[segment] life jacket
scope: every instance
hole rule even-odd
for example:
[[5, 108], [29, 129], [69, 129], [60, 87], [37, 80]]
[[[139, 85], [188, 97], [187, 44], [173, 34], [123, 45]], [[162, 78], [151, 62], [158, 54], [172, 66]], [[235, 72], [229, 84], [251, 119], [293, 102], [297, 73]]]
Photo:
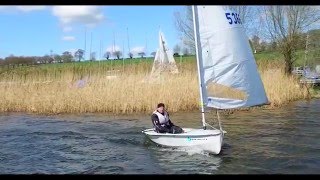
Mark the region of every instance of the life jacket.
[[161, 125], [162, 126], [169, 125], [169, 117], [167, 112], [165, 111], [164, 110], [164, 115], [163, 115], [156, 110], [152, 113], [155, 114], [158, 116], [159, 122]]

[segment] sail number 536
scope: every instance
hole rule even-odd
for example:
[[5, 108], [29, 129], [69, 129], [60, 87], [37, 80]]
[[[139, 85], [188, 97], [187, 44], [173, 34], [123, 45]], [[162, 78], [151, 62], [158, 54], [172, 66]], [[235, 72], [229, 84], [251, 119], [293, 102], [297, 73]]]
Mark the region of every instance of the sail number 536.
[[237, 24], [242, 24], [240, 17], [239, 19], [239, 14], [235, 13], [225, 13], [227, 20], [228, 18], [229, 24], [234, 24], [232, 23]]

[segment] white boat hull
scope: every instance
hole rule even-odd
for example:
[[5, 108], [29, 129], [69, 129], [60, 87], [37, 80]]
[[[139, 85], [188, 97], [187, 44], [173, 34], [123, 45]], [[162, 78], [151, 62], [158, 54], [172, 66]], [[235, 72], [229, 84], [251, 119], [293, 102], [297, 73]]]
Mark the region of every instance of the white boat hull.
[[223, 139], [224, 133], [217, 129], [210, 130], [196, 129], [187, 128], [183, 128], [184, 132], [184, 133], [179, 134], [163, 133], [158, 133], [153, 130], [154, 129], [149, 129], [142, 131], [150, 140], [156, 143], [164, 146], [177, 147], [191, 147], [191, 146], [199, 148], [204, 151], [209, 152], [215, 154], [219, 154], [221, 150]]

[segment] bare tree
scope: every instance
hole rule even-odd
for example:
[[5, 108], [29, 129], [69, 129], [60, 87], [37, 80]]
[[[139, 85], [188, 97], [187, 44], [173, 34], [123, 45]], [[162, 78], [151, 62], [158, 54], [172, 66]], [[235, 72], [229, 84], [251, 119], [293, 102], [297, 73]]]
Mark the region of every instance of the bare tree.
[[111, 52], [107, 51], [104, 55], [104, 57], [108, 60], [110, 58], [111, 54]]
[[257, 50], [261, 50], [259, 49], [260, 47], [259, 48], [260, 44], [260, 38], [256, 35], [254, 35], [251, 42], [252, 42], [253, 50], [254, 48], [254, 53], [257, 53]]
[[79, 49], [75, 52], [75, 56], [74, 54], [75, 58], [77, 58], [80, 63], [81, 59], [85, 58], [84, 57], [84, 53], [85, 51], [81, 49]]
[[62, 56], [63, 62], [72, 62], [73, 58], [72, 53], [68, 51], [64, 51], [66, 52], [63, 52]]
[[133, 53], [131, 52], [129, 52], [128, 55], [131, 60], [133, 57]]
[[259, 8], [252, 6], [244, 5], [246, 6], [230, 6], [230, 9], [238, 13], [241, 20], [241, 22], [245, 30], [247, 35], [251, 34], [252, 32], [256, 32], [258, 27], [253, 24], [256, 23], [257, 17], [259, 17]]
[[45, 63], [52, 63], [53, 62], [53, 58], [49, 55], [46, 55], [42, 57], [42, 62]]
[[260, 51], [265, 51], [267, 47], [267, 43], [264, 41], [263, 40], [260, 44], [260, 45], [259, 49], [260, 47]]
[[120, 57], [122, 54], [122, 52], [118, 50], [113, 52], [113, 56], [118, 59], [120, 59]]
[[62, 56], [61, 56], [57, 54], [55, 54], [54, 57], [55, 61], [59, 63], [62, 63], [63, 61], [63, 60]]
[[185, 45], [190, 48], [194, 53], [195, 51], [195, 43], [193, 25], [192, 6], [185, 6], [180, 12], [176, 12], [174, 13], [175, 23], [176, 28], [180, 34], [184, 37], [183, 40], [184, 45]]
[[34, 64], [36, 60], [35, 60], [36, 58], [32, 56], [16, 56], [10, 55], [12, 56], [6, 57], [7, 58], [1, 60], [0, 58], [0, 63], [2, 60], [2, 65], [18, 65], [16, 66], [23, 65], [21, 66], [26, 65]]
[[295, 60], [295, 54], [301, 33], [311, 26], [316, 22], [320, 20], [320, 12], [318, 7], [312, 6], [268, 6], [264, 7], [266, 30], [270, 39], [277, 43], [278, 49], [284, 57], [285, 65], [285, 73], [290, 74], [292, 70], [292, 66]]
[[142, 59], [144, 57], [146, 53], [144, 52], [139, 52], [138, 55], [141, 56]]
[[[175, 23], [176, 28], [178, 31], [184, 37], [183, 40], [183, 44], [187, 46], [190, 49], [191, 53], [195, 53], [195, 43], [193, 25], [192, 7], [190, 6], [185, 6], [180, 12], [176, 12], [174, 13]], [[240, 15], [241, 21], [248, 35], [254, 28], [252, 19], [255, 18], [255, 14], [258, 12], [254, 10], [253, 6], [230, 6], [231, 9], [235, 11]]]

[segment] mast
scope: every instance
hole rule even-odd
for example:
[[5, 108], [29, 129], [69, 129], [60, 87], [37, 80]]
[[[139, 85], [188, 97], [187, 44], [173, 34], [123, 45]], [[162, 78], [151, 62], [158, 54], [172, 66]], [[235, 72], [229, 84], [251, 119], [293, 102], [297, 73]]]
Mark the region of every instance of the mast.
[[125, 54], [124, 49], [124, 44], [125, 44], [123, 39], [123, 48], [122, 53], [123, 51], [122, 56], [122, 61], [123, 71], [123, 75], [124, 73], [124, 52]]
[[146, 40], [145, 51], [145, 57], [147, 60], [147, 51], [148, 47], [147, 44], [148, 40], [146, 36]]
[[86, 60], [86, 36], [87, 28], [85, 26], [85, 36], [84, 40], [85, 38], [84, 43], [84, 60]]
[[[112, 55], [110, 56], [112, 56], [116, 55], [115, 50], [115, 32], [113, 29], [113, 42]], [[110, 71], [114, 73], [113, 64], [111, 60], [111, 70], [113, 71]], [[116, 58], [112, 60], [114, 60], [117, 58], [113, 57]]]
[[180, 44], [181, 42], [180, 49], [180, 53], [179, 51], [180, 55], [180, 68], [181, 66], [182, 61], [183, 49], [183, 36], [181, 36], [181, 40]]
[[199, 83], [200, 99], [200, 103], [202, 118], [203, 129], [205, 130], [206, 129], [205, 114], [204, 110], [203, 97], [202, 86], [204, 85], [202, 68], [201, 67], [203, 66], [202, 61], [202, 55], [201, 51], [198, 50], [202, 48], [200, 46], [199, 48], [200, 42], [200, 38], [199, 31], [198, 26], [199, 28], [198, 14], [196, 6], [193, 5], [192, 8], [193, 18], [194, 34], [195, 38], [196, 56], [197, 61], [198, 79]]
[[130, 48], [129, 37], [128, 26], [127, 28], [127, 36], [128, 50], [130, 54]]
[[115, 49], [115, 32], [113, 30], [113, 54], [116, 50]]
[[[116, 54], [115, 41], [115, 31], [113, 31], [113, 54], [116, 55], [117, 53]], [[114, 58], [115, 58], [115, 57], [114, 56]]]
[[128, 47], [128, 51], [129, 61], [131, 65], [131, 60], [130, 53], [131, 53], [129, 40], [129, 36], [128, 27], [127, 28], [127, 39]]
[[99, 53], [99, 62], [101, 60], [102, 48], [102, 42], [100, 38], [100, 42]]
[[101, 47], [102, 55], [101, 59], [105, 58], [104, 57], [105, 51], [103, 47], [103, 39], [101, 42]]
[[90, 56], [90, 61], [92, 61], [92, 53], [91, 55], [92, 51], [91, 53], [92, 49], [92, 31], [91, 33], [90, 46], [90, 53], [89, 58]]

